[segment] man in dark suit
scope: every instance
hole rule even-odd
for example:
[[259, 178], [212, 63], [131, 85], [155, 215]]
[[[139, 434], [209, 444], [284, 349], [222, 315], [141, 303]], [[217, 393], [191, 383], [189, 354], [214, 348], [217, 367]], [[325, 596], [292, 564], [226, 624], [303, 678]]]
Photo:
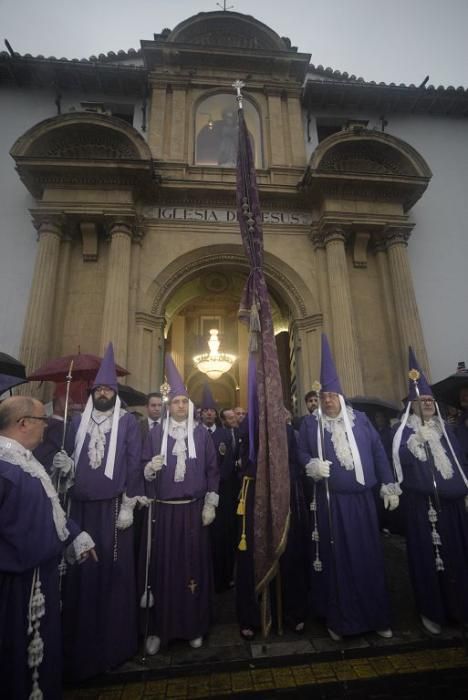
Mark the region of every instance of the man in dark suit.
[[161, 418], [163, 403], [162, 394], [159, 392], [153, 392], [148, 394], [146, 408], [147, 416], [140, 421], [140, 424], [143, 441], [145, 440], [148, 433], [155, 424], [159, 424], [161, 422]]

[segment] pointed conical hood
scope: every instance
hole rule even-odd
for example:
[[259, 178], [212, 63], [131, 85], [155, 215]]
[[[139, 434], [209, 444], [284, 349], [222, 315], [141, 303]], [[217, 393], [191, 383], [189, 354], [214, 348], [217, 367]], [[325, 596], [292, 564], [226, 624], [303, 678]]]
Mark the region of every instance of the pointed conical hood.
[[217, 411], [217, 406], [208, 384], [205, 384], [203, 388], [202, 400], [200, 405], [201, 409], [212, 409]]
[[[409, 371], [415, 369], [421, 374], [417, 382], [420, 395], [433, 396], [433, 393], [424, 374], [421, 369], [411, 346], [409, 346]], [[417, 397], [415, 387], [413, 380], [409, 379], [409, 388], [408, 401], [414, 401]]]
[[173, 359], [170, 355], [166, 355], [165, 360], [165, 368], [167, 381], [170, 387], [169, 394], [169, 398], [170, 400], [177, 396], [184, 396], [188, 397], [188, 392], [177, 368], [174, 363]]
[[321, 341], [321, 371], [320, 376], [321, 390], [325, 392], [334, 392], [343, 395], [343, 393], [337, 371], [334, 362], [326, 335], [322, 333]]
[[102, 386], [102, 385], [111, 387], [114, 391], [118, 392], [116, 368], [115, 364], [113, 346], [111, 341], [107, 347], [107, 348], [99, 369], [92, 385], [92, 389], [98, 386]]

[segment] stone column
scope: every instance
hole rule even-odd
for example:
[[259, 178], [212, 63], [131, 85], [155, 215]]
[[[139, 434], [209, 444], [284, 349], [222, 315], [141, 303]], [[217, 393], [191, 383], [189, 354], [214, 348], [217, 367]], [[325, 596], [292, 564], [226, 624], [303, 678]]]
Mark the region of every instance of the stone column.
[[[31, 372], [39, 368], [49, 357], [53, 335], [53, 325], [56, 287], [63, 222], [61, 216], [41, 220], [38, 225], [38, 246], [29, 299], [24, 326], [20, 352], [21, 361], [25, 364], [27, 372]], [[36, 396], [40, 393], [37, 386], [33, 386], [32, 391]]]
[[70, 262], [72, 242], [72, 235], [69, 231], [63, 235], [61, 245], [59, 266], [56, 284], [55, 299], [54, 330], [52, 350], [53, 354], [59, 356], [64, 353], [62, 345], [66, 304], [70, 271]]
[[353, 320], [351, 294], [345, 246], [346, 235], [344, 230], [338, 227], [334, 227], [327, 230], [324, 235], [327, 263], [333, 333], [333, 346], [334, 356], [344, 392], [349, 396], [363, 395], [363, 381], [357, 341]]
[[416, 300], [409, 261], [407, 253], [407, 244], [410, 234], [408, 229], [389, 229], [385, 232], [386, 244], [395, 305], [397, 323], [402, 357], [404, 362], [403, 366], [407, 367], [408, 355], [408, 345], [412, 346], [418, 360], [429, 382], [430, 381], [429, 366], [418, 308]]
[[383, 295], [385, 318], [388, 336], [389, 353], [390, 357], [394, 361], [391, 363], [394, 386], [394, 399], [400, 401], [405, 394], [407, 383], [404, 375], [401, 371], [401, 367], [405, 367], [407, 362], [407, 357], [402, 358], [398, 330], [396, 324], [396, 316], [394, 298], [390, 273], [385, 239], [380, 236], [374, 236], [373, 245]]
[[140, 301], [140, 265], [142, 242], [144, 231], [143, 224], [140, 222], [135, 228], [131, 246], [131, 261], [129, 291], [129, 306], [128, 339], [127, 368], [131, 374], [131, 379], [130, 383], [133, 384], [139, 372], [140, 359], [137, 344], [137, 323], [136, 316]]
[[323, 330], [332, 342], [330, 298], [328, 284], [328, 280], [327, 259], [325, 249], [325, 244], [323, 236], [318, 234], [316, 230], [312, 230], [311, 234], [311, 238], [315, 253], [315, 264], [317, 276], [320, 308], [323, 318]]
[[101, 336], [101, 352], [103, 353], [109, 342], [113, 343], [116, 363], [126, 367], [127, 361], [127, 344], [128, 340], [130, 265], [132, 230], [128, 222], [115, 221], [110, 224], [109, 230], [110, 236], [110, 247], [108, 263]]

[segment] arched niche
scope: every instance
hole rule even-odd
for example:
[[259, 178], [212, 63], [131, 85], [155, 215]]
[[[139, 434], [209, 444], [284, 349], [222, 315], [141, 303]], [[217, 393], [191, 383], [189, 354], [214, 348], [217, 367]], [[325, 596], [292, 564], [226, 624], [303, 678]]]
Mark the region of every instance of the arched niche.
[[[235, 168], [237, 161], [238, 131], [236, 99], [232, 92], [216, 92], [202, 97], [195, 106], [195, 112], [194, 127], [195, 131], [194, 146], [194, 163], [198, 165]], [[245, 118], [250, 138], [257, 169], [263, 167], [263, 156], [261, 122], [259, 111], [250, 99], [244, 98], [243, 102]]]
[[404, 211], [409, 210], [422, 195], [432, 177], [432, 173], [425, 159], [408, 143], [390, 134], [362, 128], [352, 127], [336, 133], [323, 140], [317, 147], [312, 155], [302, 183], [305, 188], [318, 193], [338, 195], [357, 198], [362, 194], [364, 198], [375, 197], [391, 198], [400, 202]]
[[[148, 146], [140, 134], [131, 126], [124, 121], [108, 115], [84, 113], [72, 113], [47, 119], [33, 126], [15, 142], [10, 151], [11, 156], [15, 159], [20, 177], [35, 197], [40, 197], [48, 184], [62, 184], [75, 185], [86, 184], [139, 185], [151, 183], [152, 165], [152, 157]], [[111, 168], [111, 163], [117, 167]]]

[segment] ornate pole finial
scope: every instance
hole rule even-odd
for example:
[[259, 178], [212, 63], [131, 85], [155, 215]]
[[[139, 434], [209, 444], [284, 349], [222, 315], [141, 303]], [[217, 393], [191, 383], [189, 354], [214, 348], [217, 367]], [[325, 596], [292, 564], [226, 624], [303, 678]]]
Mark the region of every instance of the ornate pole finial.
[[228, 7], [226, 6], [227, 0], [223, 0], [223, 5], [222, 5], [218, 2], [215, 4], [218, 6], [224, 11], [227, 11], [234, 8], [234, 6], [233, 5]]
[[243, 109], [243, 103], [242, 88], [245, 87], [245, 83], [241, 80], [237, 80], [232, 83], [232, 87], [236, 90], [237, 93], [236, 98], [238, 103], [239, 109]]

